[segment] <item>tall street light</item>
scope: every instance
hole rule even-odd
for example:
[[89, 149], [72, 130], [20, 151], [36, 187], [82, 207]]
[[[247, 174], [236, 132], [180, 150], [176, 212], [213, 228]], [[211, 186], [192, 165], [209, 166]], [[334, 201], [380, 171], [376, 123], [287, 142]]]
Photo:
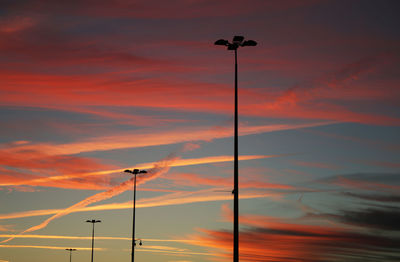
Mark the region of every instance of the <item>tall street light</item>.
[[92, 243], [91, 258], [91, 262], [93, 262], [94, 248], [94, 227], [95, 223], [100, 223], [101, 221], [102, 220], [97, 220], [91, 219], [93, 220], [88, 220], [85, 222], [92, 223]]
[[[133, 206], [133, 218], [132, 237], [132, 245], [131, 250], [132, 248], [131, 257], [131, 262], [134, 262], [134, 251], [136, 243], [135, 236], [135, 219], [136, 193], [136, 176], [139, 174], [147, 173], [147, 171], [145, 170], [133, 169], [135, 170], [125, 170], [124, 172], [133, 174], [134, 176], [134, 187]], [[141, 241], [140, 244], [141, 246]]]
[[244, 36], [234, 36], [231, 44], [228, 40], [222, 39], [218, 40], [213, 44], [218, 45], [226, 46], [228, 50], [233, 50], [235, 57], [235, 82], [234, 113], [234, 187], [233, 191], [234, 197], [234, 236], [233, 251], [234, 249], [233, 260], [235, 262], [239, 262], [239, 198], [238, 159], [238, 86], [237, 73], [238, 69], [237, 62], [237, 50], [239, 47], [252, 46], [256, 46], [257, 42], [253, 40], [248, 40], [244, 41]]
[[70, 255], [70, 262], [72, 261], [72, 251], [76, 251], [76, 249], [69, 248], [65, 250], [69, 251]]

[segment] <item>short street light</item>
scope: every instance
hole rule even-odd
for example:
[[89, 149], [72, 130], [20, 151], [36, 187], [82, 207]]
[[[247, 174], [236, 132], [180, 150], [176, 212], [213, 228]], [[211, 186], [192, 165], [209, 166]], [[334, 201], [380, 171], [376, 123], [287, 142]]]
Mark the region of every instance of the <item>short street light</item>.
[[95, 223], [100, 223], [101, 221], [102, 220], [97, 220], [91, 219], [93, 220], [88, 220], [85, 222], [92, 223], [93, 227], [92, 225], [92, 243], [91, 258], [91, 262], [93, 262], [94, 248], [94, 227]]
[[[147, 171], [145, 170], [133, 169], [135, 170], [125, 170], [124, 172], [133, 174], [134, 176], [134, 188], [133, 207], [133, 219], [132, 238], [132, 245], [131, 250], [132, 248], [131, 257], [131, 262], [134, 262], [134, 248], [136, 244], [135, 235], [135, 215], [136, 189], [136, 176], [139, 174], [147, 173]], [[139, 245], [141, 245], [141, 239]]]
[[69, 252], [70, 254], [70, 262], [72, 261], [72, 251], [76, 251], [76, 249], [69, 248], [64, 250], [70, 251]]
[[234, 197], [234, 240], [233, 251], [234, 249], [233, 260], [235, 262], [239, 262], [239, 205], [238, 164], [238, 86], [237, 73], [238, 69], [237, 62], [237, 50], [239, 47], [252, 46], [256, 46], [257, 42], [253, 40], [248, 40], [244, 41], [244, 36], [234, 36], [231, 44], [228, 40], [222, 39], [218, 40], [213, 44], [218, 45], [226, 46], [228, 50], [233, 50], [235, 55], [235, 95], [234, 102], [235, 106], [234, 113], [234, 187], [233, 191]]
[[139, 241], [139, 246], [142, 246], [143, 244], [141, 239], [136, 239], [134, 245], [135, 247], [136, 245], [136, 241]]

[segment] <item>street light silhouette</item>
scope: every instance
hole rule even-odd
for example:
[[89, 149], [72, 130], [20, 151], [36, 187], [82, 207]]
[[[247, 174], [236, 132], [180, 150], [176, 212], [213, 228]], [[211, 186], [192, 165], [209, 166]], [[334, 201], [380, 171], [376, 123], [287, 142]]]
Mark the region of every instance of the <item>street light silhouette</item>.
[[[132, 237], [132, 245], [131, 250], [132, 248], [131, 257], [131, 262], [134, 262], [134, 247], [136, 246], [135, 233], [135, 219], [136, 193], [136, 176], [139, 174], [147, 173], [147, 171], [145, 170], [133, 169], [135, 170], [125, 170], [124, 172], [133, 174], [134, 176], [134, 187], [133, 206], [133, 218]], [[141, 239], [139, 245], [142, 245]]]
[[143, 244], [142, 239], [135, 239], [135, 241], [134, 245], [136, 246], [136, 241], [139, 241], [139, 246], [142, 246]]
[[76, 251], [76, 249], [69, 248], [64, 250], [70, 251], [69, 252], [70, 254], [70, 262], [72, 261], [72, 251]]
[[93, 262], [94, 248], [94, 227], [95, 223], [100, 223], [101, 221], [102, 220], [97, 220], [91, 219], [93, 220], [86, 220], [86, 222], [91, 223], [92, 223], [93, 227], [92, 225], [92, 243], [91, 258], [91, 262]]
[[239, 262], [239, 202], [238, 161], [238, 86], [237, 73], [238, 69], [237, 62], [237, 50], [239, 47], [252, 46], [256, 46], [257, 42], [253, 40], [248, 40], [244, 41], [244, 36], [234, 36], [231, 44], [228, 40], [220, 39], [213, 44], [218, 45], [226, 46], [228, 50], [233, 50], [235, 57], [235, 84], [234, 111], [234, 188], [232, 192], [234, 195], [234, 236], [233, 251], [234, 249], [233, 260], [235, 262]]

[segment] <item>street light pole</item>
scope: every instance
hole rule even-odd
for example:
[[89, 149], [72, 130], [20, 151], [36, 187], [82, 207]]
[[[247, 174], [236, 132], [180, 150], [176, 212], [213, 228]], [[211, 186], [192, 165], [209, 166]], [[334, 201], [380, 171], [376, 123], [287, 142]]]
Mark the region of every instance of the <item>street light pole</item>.
[[94, 250], [94, 227], [95, 223], [97, 223], [101, 222], [101, 220], [97, 220], [91, 219], [93, 220], [88, 220], [85, 222], [92, 223], [92, 242], [91, 257], [91, 262], [93, 262]]
[[[133, 205], [133, 220], [132, 235], [131, 258], [131, 262], [134, 262], [134, 258], [135, 242], [136, 242], [135, 237], [135, 215], [136, 197], [136, 178], [137, 174], [147, 173], [147, 171], [145, 170], [133, 169], [135, 170], [125, 170], [124, 172], [133, 174], [134, 176], [134, 186]], [[140, 246], [141, 244], [143, 242], [140, 242]]]
[[69, 251], [70, 255], [70, 262], [72, 261], [72, 251], [76, 251], [76, 249], [69, 248], [65, 250]]
[[235, 60], [235, 74], [234, 78], [235, 80], [234, 85], [235, 83], [234, 112], [234, 187], [233, 191], [234, 197], [234, 225], [233, 256], [233, 262], [239, 262], [239, 189], [238, 166], [238, 77], [237, 50], [241, 45], [241, 47], [248, 46], [256, 46], [257, 42], [250, 40], [244, 41], [244, 36], [234, 36], [232, 43], [228, 41], [223, 39], [218, 40], [213, 44], [218, 45], [227, 46], [227, 50], [234, 50]]
[[238, 87], [237, 72], [238, 68], [237, 61], [237, 47], [234, 51], [235, 53], [235, 105], [234, 128], [234, 257], [233, 261], [235, 262], [239, 261], [239, 196], [238, 173]]

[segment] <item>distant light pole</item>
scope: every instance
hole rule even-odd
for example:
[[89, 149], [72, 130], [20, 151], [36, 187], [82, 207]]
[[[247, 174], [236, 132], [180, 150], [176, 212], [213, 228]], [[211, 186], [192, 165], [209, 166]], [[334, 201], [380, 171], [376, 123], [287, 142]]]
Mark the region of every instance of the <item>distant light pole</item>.
[[232, 43], [228, 41], [223, 39], [218, 40], [213, 44], [218, 45], [227, 46], [227, 50], [234, 50], [235, 58], [235, 82], [234, 113], [234, 187], [233, 191], [234, 197], [234, 238], [233, 251], [234, 249], [233, 260], [235, 262], [239, 262], [239, 195], [238, 162], [238, 86], [237, 73], [238, 69], [237, 62], [237, 50], [239, 47], [250, 46], [256, 46], [257, 42], [252, 40], [248, 40], [244, 41], [244, 36], [234, 36]]
[[72, 251], [76, 251], [76, 249], [69, 248], [65, 250], [69, 251], [70, 255], [70, 262], [72, 261]]
[[[134, 187], [133, 206], [133, 219], [132, 238], [132, 245], [131, 250], [132, 248], [131, 257], [131, 262], [134, 262], [134, 249], [136, 244], [135, 235], [135, 219], [136, 193], [136, 177], [138, 174], [147, 173], [147, 171], [145, 170], [133, 169], [135, 170], [125, 170], [124, 172], [133, 174], [134, 176]], [[139, 245], [142, 245], [141, 239]]]
[[135, 239], [135, 244], [134, 244], [136, 247], [136, 241], [139, 241], [139, 246], [142, 246], [143, 244], [142, 239]]
[[100, 223], [101, 221], [102, 220], [97, 220], [91, 219], [93, 220], [88, 220], [85, 222], [92, 223], [92, 242], [91, 257], [91, 262], [93, 262], [94, 248], [94, 227], [95, 223]]

